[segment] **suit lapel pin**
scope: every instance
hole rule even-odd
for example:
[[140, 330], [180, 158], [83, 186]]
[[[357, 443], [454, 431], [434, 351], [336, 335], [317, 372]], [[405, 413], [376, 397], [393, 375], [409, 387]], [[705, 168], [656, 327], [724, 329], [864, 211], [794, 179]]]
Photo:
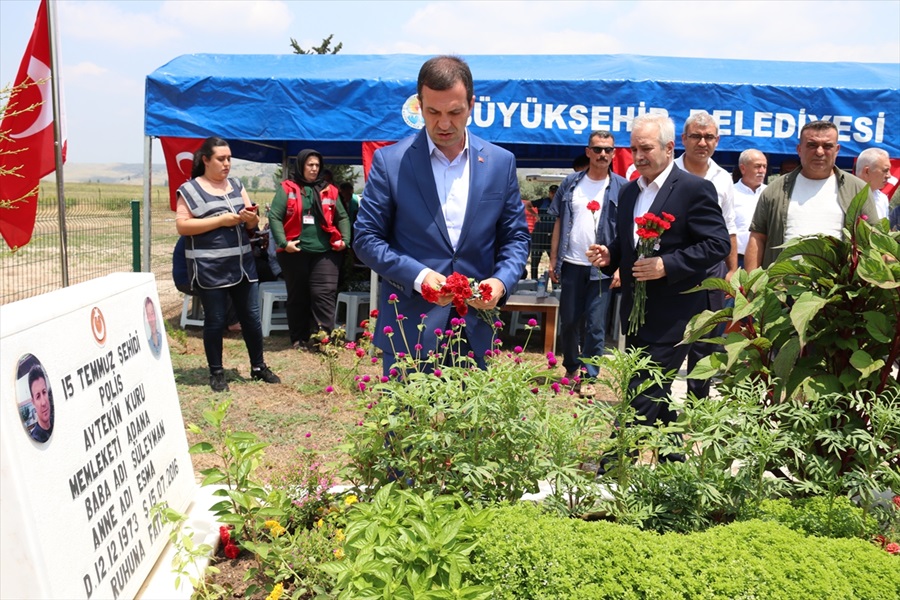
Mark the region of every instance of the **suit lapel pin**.
[[485, 162], [483, 157], [482, 156], [478, 156], [478, 161], [479, 163], [483, 163]]

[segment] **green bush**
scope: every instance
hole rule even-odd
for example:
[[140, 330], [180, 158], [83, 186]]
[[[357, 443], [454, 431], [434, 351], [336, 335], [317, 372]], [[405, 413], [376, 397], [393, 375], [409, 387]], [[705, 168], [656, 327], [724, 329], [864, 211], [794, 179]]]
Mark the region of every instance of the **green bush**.
[[746, 516], [765, 521], [774, 521], [799, 532], [809, 535], [824, 536], [835, 538], [867, 537], [878, 532], [878, 522], [871, 516], [865, 515], [862, 509], [853, 505], [847, 497], [812, 497], [801, 499], [780, 499], [763, 501], [758, 508]]
[[900, 596], [900, 562], [864, 540], [808, 537], [777, 524], [755, 520], [714, 527], [702, 533], [660, 535], [606, 522], [586, 522], [541, 514], [538, 508], [521, 504], [495, 511], [472, 557], [474, 578], [480, 583], [494, 586], [494, 599], [526, 600], [530, 598], [553, 599], [721, 599], [754, 598], [802, 600], [807, 598], [876, 599]]

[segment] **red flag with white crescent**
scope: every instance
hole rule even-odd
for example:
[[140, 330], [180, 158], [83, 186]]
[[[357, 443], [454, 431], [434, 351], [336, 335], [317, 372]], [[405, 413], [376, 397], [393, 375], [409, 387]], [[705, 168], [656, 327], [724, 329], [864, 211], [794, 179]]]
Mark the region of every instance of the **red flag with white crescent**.
[[636, 180], [641, 174], [635, 169], [632, 154], [630, 148], [625, 148], [617, 147], [614, 156], [611, 167], [613, 172], [625, 178], [630, 181]]
[[[0, 233], [10, 248], [14, 250], [30, 242], [35, 223], [40, 179], [55, 170], [53, 114], [51, 77], [51, 58], [48, 13], [48, 0], [41, 0], [34, 28], [9, 97], [0, 128], [0, 187]], [[65, 142], [63, 142], [63, 160], [65, 160]]]
[[204, 139], [170, 137], [159, 137], [161, 144], [167, 169], [170, 193], [170, 207], [173, 212], [176, 208], [178, 188], [190, 178], [194, 153], [202, 146]]

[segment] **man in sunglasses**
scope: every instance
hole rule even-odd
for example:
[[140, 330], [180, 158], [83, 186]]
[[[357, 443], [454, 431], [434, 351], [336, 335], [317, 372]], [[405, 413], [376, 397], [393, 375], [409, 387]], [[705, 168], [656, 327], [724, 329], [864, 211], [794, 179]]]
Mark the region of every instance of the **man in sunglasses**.
[[[713, 183], [731, 241], [730, 253], [724, 262], [715, 265], [709, 269], [708, 276], [728, 279], [738, 268], [737, 233], [734, 205], [734, 187], [731, 174], [719, 166], [712, 158], [719, 140], [718, 127], [716, 122], [708, 112], [700, 111], [691, 115], [685, 122], [681, 139], [686, 151], [674, 161], [678, 167]], [[703, 357], [708, 356], [716, 349], [716, 345], [700, 342], [691, 345], [688, 356], [688, 374]], [[708, 398], [710, 387], [710, 379], [699, 380], [687, 379], [688, 391], [700, 398]], [[707, 294], [707, 309], [717, 311], [724, 308], [725, 299], [722, 290], [709, 290]], [[722, 335], [725, 324], [714, 334]]]
[[[603, 355], [611, 287], [618, 286], [618, 273], [615, 277], [603, 276], [587, 257], [586, 252], [591, 243], [609, 245], [615, 237], [616, 208], [620, 189], [628, 183], [625, 179], [610, 170], [615, 152], [615, 142], [612, 134], [605, 130], [591, 132], [585, 154], [589, 161], [588, 170], [569, 175], [560, 183], [548, 213], [555, 221], [550, 246], [551, 280], [561, 285], [559, 317], [564, 365], [567, 377], [574, 377], [584, 368], [588, 379], [595, 379], [599, 371], [596, 366], [583, 364], [582, 358]], [[592, 395], [590, 385], [581, 385], [582, 396]]]

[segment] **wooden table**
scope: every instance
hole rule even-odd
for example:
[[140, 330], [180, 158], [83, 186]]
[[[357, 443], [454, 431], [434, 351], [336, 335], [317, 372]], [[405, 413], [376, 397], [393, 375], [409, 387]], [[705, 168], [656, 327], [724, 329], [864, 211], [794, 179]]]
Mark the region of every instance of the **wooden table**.
[[533, 294], [513, 294], [501, 309], [505, 312], [542, 312], [543, 319], [542, 328], [544, 332], [544, 353], [555, 352], [556, 338], [556, 331], [558, 316], [559, 302], [557, 298], [550, 296], [540, 298]]

